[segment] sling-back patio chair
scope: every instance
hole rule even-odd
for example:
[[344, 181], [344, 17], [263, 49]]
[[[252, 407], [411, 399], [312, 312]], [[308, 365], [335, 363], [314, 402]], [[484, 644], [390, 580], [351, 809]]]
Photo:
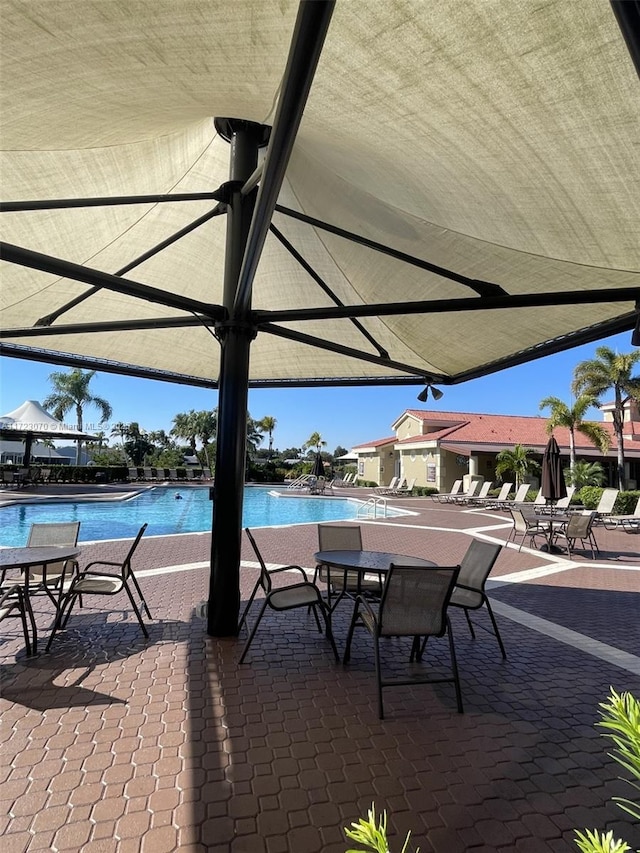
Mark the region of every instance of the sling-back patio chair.
[[[78, 571], [78, 562], [74, 559], [53, 563], [49, 563], [45, 566], [33, 566], [25, 570], [25, 592], [29, 597], [46, 594], [58, 609], [61, 597], [72, 582], [74, 573]], [[32, 523], [26, 547], [76, 546], [79, 534], [80, 522], [50, 522], [46, 523]]]
[[572, 514], [568, 521], [563, 526], [556, 530], [554, 536], [555, 540], [563, 541], [567, 548], [567, 554], [571, 559], [573, 549], [575, 550], [576, 542], [580, 542], [582, 548], [585, 549], [585, 543], [587, 543], [591, 551], [592, 559], [595, 559], [596, 555], [599, 551], [593, 530], [593, 525], [596, 517], [594, 512], [584, 513], [585, 514], [578, 513]]
[[[249, 528], [245, 528], [245, 532], [257, 558], [260, 566], [260, 573], [240, 620], [238, 628], [240, 629], [247, 621], [251, 607], [259, 590], [265, 594], [259, 612], [243, 649], [238, 663], [242, 664], [248, 652], [267, 607], [277, 611], [285, 611], [300, 608], [310, 608], [313, 612], [318, 629], [322, 633], [319, 614], [324, 622], [327, 637], [331, 645], [336, 662], [340, 660], [333, 636], [331, 624], [331, 612], [322, 597], [320, 590], [315, 583], [308, 581], [305, 571], [300, 566], [292, 565], [271, 569], [267, 569], [265, 561]], [[271, 577], [282, 572], [294, 572], [302, 577], [300, 581], [284, 586], [273, 586]]]
[[[345, 595], [351, 595], [360, 592], [368, 597], [379, 597], [382, 591], [382, 578], [378, 575], [364, 575], [356, 571], [342, 570], [335, 568], [331, 569], [323, 564], [317, 564], [312, 582], [316, 583], [320, 582], [327, 585], [327, 605], [332, 612]], [[361, 527], [357, 525], [319, 524], [317, 527], [319, 551], [339, 550], [358, 551], [362, 550], [362, 540]]]
[[533, 547], [535, 541], [538, 536], [547, 537], [547, 528], [537, 517], [533, 508], [529, 508], [522, 506], [514, 506], [510, 508], [513, 521], [513, 526], [507, 541], [515, 541], [519, 535], [520, 539], [518, 549], [520, 552], [526, 538], [529, 537], [529, 546]]
[[[356, 624], [364, 626], [372, 637], [374, 646], [374, 658], [378, 697], [378, 715], [381, 720], [384, 716], [382, 689], [400, 685], [454, 682], [458, 712], [463, 713], [462, 698], [453, 636], [447, 609], [461, 567], [426, 567], [404, 566], [392, 564], [386, 578], [380, 603], [376, 610], [362, 595], [357, 597], [348, 635], [344, 657], [345, 664], [349, 662], [351, 645]], [[452, 674], [448, 677], [430, 677], [426, 676], [390, 678], [383, 678], [379, 643], [380, 637], [408, 637], [412, 639], [411, 660], [421, 661], [425, 646], [425, 640], [430, 637], [442, 637], [448, 634]]]
[[460, 571], [450, 601], [450, 606], [463, 608], [472, 637], [475, 639], [475, 633], [469, 611], [486, 607], [503, 659], [507, 658], [505, 649], [491, 605], [485, 591], [486, 581], [503, 547], [501, 544], [492, 543], [473, 538], [460, 564]]
[[449, 503], [453, 503], [461, 505], [467, 504], [469, 500], [475, 496], [481, 485], [479, 480], [472, 480], [466, 492], [453, 496], [449, 496], [448, 501]]
[[[59, 630], [65, 628], [76, 601], [81, 597], [96, 595], [101, 596], [114, 596], [124, 591], [129, 599], [144, 636], [148, 638], [149, 634], [142, 617], [141, 610], [145, 611], [148, 618], [152, 618], [146, 601], [132, 568], [131, 561], [134, 553], [147, 527], [146, 522], [140, 529], [122, 562], [110, 561], [93, 561], [73, 579], [68, 591], [62, 597], [55, 623], [46, 648], [48, 651], [55, 635]], [[106, 567], [119, 570], [111, 572], [105, 571], [96, 571], [93, 567]], [[134, 592], [139, 596], [140, 604], [136, 603]]]

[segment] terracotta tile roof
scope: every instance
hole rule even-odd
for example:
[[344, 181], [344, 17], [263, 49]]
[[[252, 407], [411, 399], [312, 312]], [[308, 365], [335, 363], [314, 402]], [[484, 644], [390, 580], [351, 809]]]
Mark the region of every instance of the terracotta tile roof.
[[387, 438], [378, 439], [362, 443], [363, 444], [356, 445], [351, 449], [355, 450], [362, 448], [375, 447], [397, 442], [396, 436], [386, 437]]
[[[518, 444], [533, 448], [544, 448], [548, 440], [546, 429], [548, 419], [543, 416], [520, 416], [459, 412], [427, 411], [410, 409], [402, 413], [436, 426], [439, 421], [446, 421], [446, 426], [428, 433], [408, 437], [395, 443], [402, 445], [421, 443], [425, 441], [446, 439], [449, 443], [459, 442], [469, 445], [497, 445], [499, 449], [504, 446], [511, 446]], [[576, 451], [594, 450], [593, 444], [577, 430], [575, 436]], [[569, 431], [564, 428], [558, 428], [553, 431], [560, 447], [569, 450]], [[612, 447], [616, 447], [612, 423], [597, 421], [611, 435]], [[625, 432], [632, 435], [635, 431], [633, 423], [625, 424]], [[395, 420], [396, 424], [403, 416]]]

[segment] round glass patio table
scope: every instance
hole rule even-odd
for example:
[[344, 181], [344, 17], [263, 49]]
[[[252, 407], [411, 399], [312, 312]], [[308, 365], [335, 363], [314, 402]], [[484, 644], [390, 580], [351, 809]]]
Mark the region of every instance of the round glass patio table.
[[[425, 559], [396, 553], [366, 550], [325, 550], [316, 552], [314, 556], [317, 563], [327, 567], [327, 583], [331, 584], [330, 571], [332, 567], [342, 571], [343, 575], [343, 588], [333, 606], [345, 595], [351, 596], [359, 594], [362, 579], [368, 574], [378, 575], [381, 585], [392, 564], [420, 567], [435, 567], [436, 563]], [[347, 591], [347, 572], [356, 572], [358, 576], [357, 588]]]

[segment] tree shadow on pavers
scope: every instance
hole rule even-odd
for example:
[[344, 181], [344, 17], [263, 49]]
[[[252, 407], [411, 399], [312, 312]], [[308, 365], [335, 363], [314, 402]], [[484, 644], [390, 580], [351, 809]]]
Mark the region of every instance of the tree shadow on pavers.
[[4, 664], [0, 666], [3, 699], [35, 710], [44, 711], [55, 708], [85, 707], [95, 705], [125, 704], [127, 700], [85, 687], [82, 683], [106, 665], [113, 664], [142, 653], [152, 645], [173, 641], [186, 634], [186, 623], [158, 620], [148, 624], [149, 638], [144, 637], [137, 622], [113, 622], [108, 620], [114, 615], [112, 610], [109, 614], [73, 614], [69, 627], [55, 635], [50, 652], [44, 651], [49, 634], [39, 637], [38, 654], [28, 657], [24, 650], [19, 653], [14, 664]]

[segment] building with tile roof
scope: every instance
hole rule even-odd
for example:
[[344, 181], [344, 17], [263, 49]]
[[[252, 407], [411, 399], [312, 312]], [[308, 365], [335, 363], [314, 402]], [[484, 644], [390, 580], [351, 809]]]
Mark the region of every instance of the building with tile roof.
[[[415, 486], [432, 486], [440, 491], [449, 491], [454, 481], [461, 478], [495, 479], [495, 458], [499, 452], [519, 444], [534, 451], [541, 458], [549, 436], [546, 430], [548, 418], [541, 416], [522, 416], [407, 409], [391, 424], [394, 435], [355, 446], [352, 450], [358, 457], [359, 478], [385, 485], [394, 477], [415, 478]], [[578, 430], [574, 434], [577, 460], [598, 461], [603, 465], [608, 483], [614, 485], [616, 480], [617, 446], [611, 415], [612, 403], [601, 406], [602, 424], [612, 437], [610, 449], [606, 457]], [[626, 406], [624, 438], [628, 488], [634, 488], [640, 480], [640, 417], [637, 403], [632, 401]], [[565, 428], [555, 428], [554, 433], [567, 467], [569, 463], [569, 431]], [[532, 477], [532, 486], [537, 487], [537, 482]]]

